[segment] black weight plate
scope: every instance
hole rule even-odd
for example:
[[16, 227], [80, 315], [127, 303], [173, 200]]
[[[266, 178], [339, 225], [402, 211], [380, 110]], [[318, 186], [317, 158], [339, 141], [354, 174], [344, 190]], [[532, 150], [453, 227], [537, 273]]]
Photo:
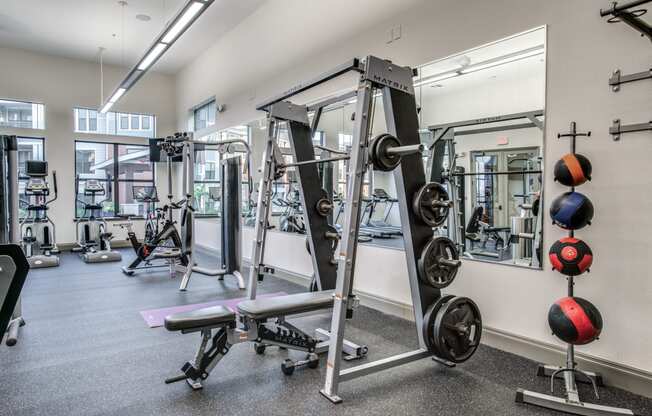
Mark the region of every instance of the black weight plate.
[[437, 312], [433, 329], [433, 337], [434, 345], [439, 357], [448, 361], [455, 363], [460, 363], [469, 359], [476, 351], [480, 343], [482, 328], [482, 321], [480, 312], [478, 307], [471, 299], [464, 297], [455, 297], [441, 306]]
[[377, 146], [378, 143], [381, 138], [387, 135], [386, 133], [375, 136], [371, 139], [369, 143], [368, 150], [368, 154], [369, 160], [374, 168], [375, 170], [375, 164], [374, 160]]
[[456, 276], [459, 267], [454, 267], [439, 263], [439, 259], [455, 260], [459, 260], [459, 254], [457, 249], [452, 241], [445, 237], [435, 237], [425, 246], [418, 261], [418, 268], [419, 276], [422, 282], [434, 288], [441, 289], [446, 287], [451, 284]]
[[434, 344], [434, 325], [436, 316], [439, 309], [441, 305], [453, 298], [455, 296], [450, 295], [446, 295], [439, 298], [428, 307], [424, 316], [422, 326], [422, 330], [424, 341], [429, 351], [435, 355], [439, 355], [436, 350]]
[[385, 134], [375, 137], [370, 147], [370, 159], [375, 170], [386, 171], [390, 171], [396, 168], [400, 162], [401, 158], [399, 155], [391, 155], [387, 154], [387, 149], [400, 146], [400, 141], [394, 136], [387, 134]]
[[436, 200], [444, 202], [449, 202], [449, 197], [447, 191], [441, 184], [435, 182], [431, 182], [424, 185], [415, 195], [412, 206], [414, 214], [430, 227], [437, 227], [444, 223], [447, 219], [449, 214], [449, 207], [433, 207], [432, 202]]

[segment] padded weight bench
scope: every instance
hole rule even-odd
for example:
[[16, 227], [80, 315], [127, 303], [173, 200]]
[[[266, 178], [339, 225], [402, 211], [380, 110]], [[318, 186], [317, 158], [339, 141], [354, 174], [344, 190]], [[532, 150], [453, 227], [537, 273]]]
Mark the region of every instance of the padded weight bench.
[[[202, 389], [201, 382], [207, 378], [212, 370], [235, 343], [254, 342], [256, 353], [263, 354], [267, 345], [274, 345], [283, 348], [307, 352], [309, 356], [304, 360], [294, 361], [286, 359], [280, 368], [287, 375], [291, 375], [295, 368], [306, 365], [311, 368], [316, 368], [319, 363], [318, 354], [327, 351], [329, 332], [318, 329], [314, 338], [285, 320], [287, 316], [313, 312], [333, 308], [333, 291], [296, 294], [242, 301], [237, 306], [237, 313], [223, 306], [210, 307], [168, 316], [165, 320], [165, 328], [170, 331], [180, 331], [184, 333], [201, 332], [202, 340], [194, 362], [188, 362], [181, 368], [182, 374], [166, 380], [166, 384], [184, 380], [194, 389]], [[347, 341], [344, 348], [345, 359], [356, 359], [366, 355], [367, 347], [357, 345]]]

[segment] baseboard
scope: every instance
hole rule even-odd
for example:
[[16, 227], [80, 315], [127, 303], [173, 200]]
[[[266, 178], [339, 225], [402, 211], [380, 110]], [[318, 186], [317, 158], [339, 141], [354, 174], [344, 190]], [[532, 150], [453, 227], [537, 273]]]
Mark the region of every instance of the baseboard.
[[[111, 245], [112, 249], [121, 248], [130, 248], [132, 247], [130, 242], [125, 240], [113, 240], [115, 241], [111, 241]], [[78, 247], [78, 243], [60, 243], [56, 245], [58, 247], [60, 251], [65, 251], [63, 252], [71, 251], [73, 248]]]
[[[578, 367], [584, 370], [601, 373], [606, 385], [617, 387], [641, 395], [652, 398], [652, 372], [621, 364], [575, 350], [575, 356]], [[565, 362], [566, 353], [565, 348], [559, 345], [544, 342], [494, 328], [483, 327], [483, 344], [546, 364], [561, 365]], [[537, 370], [533, 368], [533, 373]]]
[[[307, 276], [276, 267], [274, 267], [274, 271], [273, 275], [278, 278], [288, 281], [292, 283], [306, 287], [310, 287], [311, 277]], [[251, 263], [250, 259], [245, 258], [242, 262], [244, 266], [250, 267]]]
[[[565, 363], [565, 349], [561, 346], [533, 339], [498, 329], [484, 326], [483, 331], [482, 343], [489, 346], [542, 363], [555, 365]], [[576, 361], [581, 369], [602, 373], [605, 384], [626, 390], [647, 397], [652, 397], [652, 372], [647, 371], [576, 351]], [[379, 311], [411, 321], [414, 321], [412, 305], [361, 291], [355, 291], [362, 305]], [[310, 281], [309, 277], [276, 267], [274, 276], [303, 286], [309, 286]], [[243, 259], [243, 265], [250, 266], [250, 259]], [[534, 365], [531, 372], [536, 373]], [[529, 386], [520, 386], [526, 388]]]

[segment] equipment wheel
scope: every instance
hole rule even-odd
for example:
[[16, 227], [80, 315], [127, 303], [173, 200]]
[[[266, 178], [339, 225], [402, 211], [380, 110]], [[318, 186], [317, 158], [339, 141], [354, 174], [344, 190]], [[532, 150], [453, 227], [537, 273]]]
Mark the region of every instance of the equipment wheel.
[[281, 365], [281, 369], [284, 374], [288, 376], [290, 376], [294, 373], [295, 365], [294, 361], [290, 359], [286, 359]]

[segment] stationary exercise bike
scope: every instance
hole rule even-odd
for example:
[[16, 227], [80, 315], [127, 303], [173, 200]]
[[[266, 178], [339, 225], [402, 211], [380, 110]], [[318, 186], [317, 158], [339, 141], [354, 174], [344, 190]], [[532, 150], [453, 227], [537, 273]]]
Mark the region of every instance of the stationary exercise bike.
[[50, 193], [50, 187], [47, 181], [48, 171], [48, 162], [31, 160], [26, 162], [26, 174], [28, 179], [24, 194], [28, 199], [26, 210], [27, 214], [20, 222], [20, 230], [22, 246], [31, 268], [55, 267], [59, 265], [59, 257], [56, 255], [60, 252], [56, 244], [55, 231], [55, 226], [47, 214], [48, 206], [57, 199], [57, 184], [56, 171], [52, 172], [53, 177], [54, 197], [48, 200]]
[[[80, 257], [87, 263], [96, 263], [120, 261], [122, 258], [120, 253], [111, 249], [111, 241], [113, 238], [113, 234], [107, 230], [107, 224], [102, 215], [103, 203], [110, 199], [111, 191], [111, 178], [107, 181], [108, 193], [97, 179], [81, 179], [77, 174], [75, 182], [75, 190], [78, 202], [82, 204], [83, 208], [82, 216], [76, 220], [76, 230], [78, 247], [73, 248], [72, 251], [81, 253]], [[84, 200], [79, 199], [79, 186], [81, 181], [84, 181], [84, 186], [83, 195], [90, 198], [90, 203]], [[97, 196], [106, 196], [102, 201], [96, 201]]]
[[[189, 209], [186, 199], [174, 202], [172, 192], [172, 159], [182, 155], [184, 136], [176, 135], [163, 139], [155, 139], [149, 149], [158, 149], [167, 155], [168, 195], [168, 203], [161, 208], [157, 208], [152, 212], [148, 209], [145, 237], [143, 241], [139, 243], [131, 222], [120, 223], [115, 225], [127, 230], [128, 238], [136, 254], [136, 258], [127, 266], [122, 267], [122, 272], [131, 277], [138, 270], [159, 267], [169, 267], [171, 277], [176, 276], [176, 265], [182, 266], [184, 273], [188, 263], [188, 256], [184, 251], [180, 234], [176, 227], [176, 222], [173, 218], [175, 210], [184, 210]], [[134, 200], [147, 198], [149, 206], [153, 205], [154, 201], [159, 201], [154, 187], [142, 191], [139, 187], [134, 187]], [[150, 154], [150, 161], [160, 161], [160, 154]], [[164, 264], [153, 264], [157, 260], [162, 260]]]

